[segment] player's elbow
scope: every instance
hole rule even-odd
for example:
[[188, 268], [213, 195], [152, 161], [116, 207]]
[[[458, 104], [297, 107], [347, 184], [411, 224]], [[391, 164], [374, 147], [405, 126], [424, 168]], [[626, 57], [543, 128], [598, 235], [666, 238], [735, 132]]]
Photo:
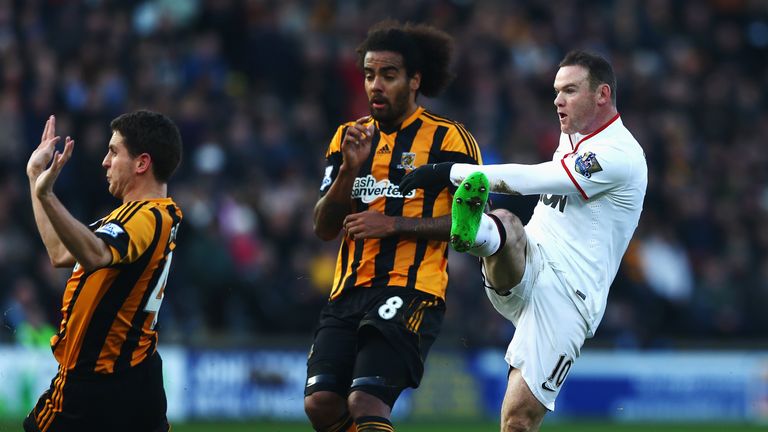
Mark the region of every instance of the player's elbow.
[[79, 263], [85, 272], [89, 273], [99, 269], [105, 267], [109, 264], [109, 260], [105, 259], [102, 257], [96, 257], [92, 259], [86, 259]]
[[85, 273], [90, 273], [102, 267], [92, 263], [80, 263], [81, 268], [82, 268]]
[[324, 241], [329, 241], [334, 239], [337, 237], [339, 230], [333, 230], [323, 226], [315, 222], [313, 228], [315, 235], [319, 238]]
[[76, 261], [74, 257], [69, 251], [64, 248], [54, 249], [55, 250], [47, 249], [49, 261], [53, 267], [58, 268], [62, 268], [71, 267], [75, 265]]
[[314, 210], [313, 225], [313, 231], [317, 237], [324, 241], [329, 241], [335, 239], [342, 228], [343, 221], [346, 215], [350, 213], [350, 209], [349, 205], [335, 202], [328, 200], [328, 196], [320, 199], [316, 205]]
[[112, 259], [111, 252], [106, 248], [86, 254], [78, 259], [78, 262], [85, 272], [92, 272], [109, 265]]
[[49, 256], [49, 259], [52, 266], [56, 268], [66, 268], [74, 266], [75, 260], [70, 256]]

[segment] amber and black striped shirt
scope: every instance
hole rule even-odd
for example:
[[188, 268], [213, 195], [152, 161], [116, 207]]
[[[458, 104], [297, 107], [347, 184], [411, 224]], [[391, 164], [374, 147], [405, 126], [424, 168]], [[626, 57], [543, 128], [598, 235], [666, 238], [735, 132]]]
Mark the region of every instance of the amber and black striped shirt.
[[59, 332], [50, 339], [54, 355], [63, 370], [86, 374], [93, 373], [108, 374], [135, 366], [155, 352], [158, 336], [154, 329], [171, 263], [177, 230], [182, 217], [181, 211], [171, 198], [127, 202], [102, 219], [91, 225], [96, 235], [108, 244], [112, 253], [112, 262], [107, 266], [87, 273], [77, 264], [65, 288], [62, 306], [62, 319]]
[[[416, 217], [437, 217], [450, 214], [452, 196], [448, 189], [436, 190], [417, 189], [404, 198], [396, 187], [407, 171], [424, 164], [450, 161], [477, 164], [482, 164], [480, 151], [474, 138], [460, 123], [433, 114], [419, 107], [396, 131], [383, 131], [377, 127], [373, 138], [371, 153], [355, 180], [351, 196], [353, 212], [376, 211], [391, 216]], [[447, 285], [447, 242], [393, 236], [380, 239], [353, 240], [344, 236], [340, 247], [330, 299], [337, 298], [343, 291], [356, 287], [373, 287], [396, 286], [416, 289], [444, 298]], [[329, 163], [321, 187], [321, 195], [326, 192], [338, 174], [342, 161], [341, 144], [347, 128], [355, 123], [350, 122], [340, 126], [330, 144], [326, 154]]]

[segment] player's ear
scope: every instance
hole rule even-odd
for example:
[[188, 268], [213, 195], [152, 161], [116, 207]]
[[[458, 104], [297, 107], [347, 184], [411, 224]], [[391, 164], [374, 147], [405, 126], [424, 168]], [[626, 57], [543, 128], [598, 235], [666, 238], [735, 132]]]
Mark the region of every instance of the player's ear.
[[603, 83], [598, 86], [598, 98], [597, 102], [599, 106], [611, 103], [612, 89], [608, 84]]
[[142, 174], [146, 172], [150, 169], [151, 163], [151, 156], [147, 153], [143, 153], [136, 157], [136, 174]]
[[410, 90], [415, 91], [416, 91], [420, 88], [420, 84], [421, 78], [422, 76], [420, 72], [416, 72], [409, 80], [409, 84]]

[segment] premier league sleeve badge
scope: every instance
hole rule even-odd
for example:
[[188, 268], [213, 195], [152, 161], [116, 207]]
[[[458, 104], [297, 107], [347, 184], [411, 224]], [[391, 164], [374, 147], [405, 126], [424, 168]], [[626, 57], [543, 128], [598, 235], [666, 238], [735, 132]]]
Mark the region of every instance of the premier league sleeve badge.
[[587, 151], [583, 154], [576, 157], [575, 162], [575, 171], [586, 178], [591, 178], [592, 174], [603, 170], [598, 161], [595, 153]]

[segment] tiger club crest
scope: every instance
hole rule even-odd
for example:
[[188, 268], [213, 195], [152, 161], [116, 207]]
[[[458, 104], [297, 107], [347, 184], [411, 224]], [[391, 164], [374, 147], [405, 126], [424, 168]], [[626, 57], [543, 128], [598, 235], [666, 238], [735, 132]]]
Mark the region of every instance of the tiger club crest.
[[415, 169], [415, 165], [414, 167], [416, 153], [410, 152], [403, 152], [401, 155], [401, 161], [397, 168], [400, 169], [411, 170]]

